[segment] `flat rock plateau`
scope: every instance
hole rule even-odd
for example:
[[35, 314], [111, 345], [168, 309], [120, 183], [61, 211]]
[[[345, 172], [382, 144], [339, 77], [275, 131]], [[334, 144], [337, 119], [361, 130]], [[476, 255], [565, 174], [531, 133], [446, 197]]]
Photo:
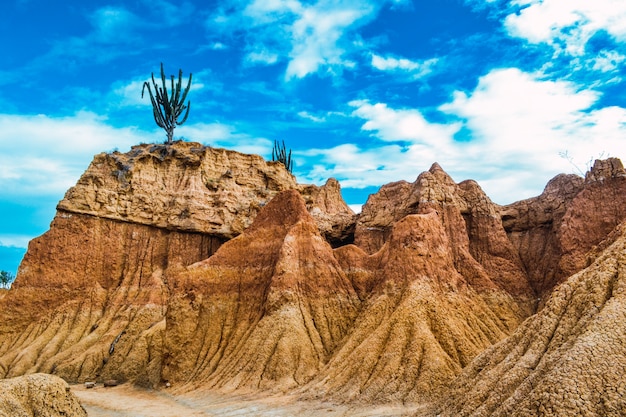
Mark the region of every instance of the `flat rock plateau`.
[[[388, 415], [510, 416], [549, 415], [626, 416], [626, 173], [620, 159], [597, 160], [585, 177], [561, 174], [550, 181], [541, 195], [505, 206], [494, 204], [474, 180], [457, 183], [436, 163], [413, 182], [388, 183], [371, 195], [358, 216], [343, 202], [339, 183], [331, 178], [322, 186], [299, 184], [281, 163], [186, 141], [167, 145], [138, 145], [126, 153], [100, 153], [58, 206], [48, 232], [31, 241], [12, 288], [0, 294], [0, 416], [90, 416], [295, 415], [363, 416]], [[84, 382], [96, 382], [96, 388], [85, 389]]]

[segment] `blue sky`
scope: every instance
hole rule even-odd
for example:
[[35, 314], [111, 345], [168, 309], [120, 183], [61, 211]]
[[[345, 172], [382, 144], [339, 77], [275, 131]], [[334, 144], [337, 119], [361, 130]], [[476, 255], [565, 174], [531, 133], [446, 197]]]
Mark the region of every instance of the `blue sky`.
[[270, 157], [273, 140], [284, 140], [294, 153], [296, 175], [300, 183], [323, 183], [329, 177], [340, 179], [347, 202], [357, 207], [383, 183], [404, 179], [410, 181], [436, 161], [457, 181], [474, 178], [495, 202], [503, 204], [539, 194], [549, 179], [561, 172], [584, 172], [595, 157], [624, 156], [626, 148], [626, 2], [619, 0], [542, 0], [332, 1], [270, 0], [203, 2], [161, 0], [53, 2], [46, 0], [7, 0], [0, 16], [0, 35], [5, 41], [0, 66], [0, 215], [0, 269], [15, 271], [30, 239], [46, 231], [65, 190], [74, 184], [96, 153], [118, 149], [123, 152], [139, 142], [162, 142], [166, 136], [153, 122], [149, 100], [141, 98], [141, 84], [164, 63], [167, 74], [193, 73], [190, 119], [174, 132], [176, 137]]

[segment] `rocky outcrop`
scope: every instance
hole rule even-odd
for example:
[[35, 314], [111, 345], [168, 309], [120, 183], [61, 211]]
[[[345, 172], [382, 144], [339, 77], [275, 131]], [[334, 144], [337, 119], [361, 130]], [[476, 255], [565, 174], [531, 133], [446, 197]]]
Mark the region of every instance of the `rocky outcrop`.
[[279, 192], [288, 189], [298, 189], [303, 195], [312, 214], [319, 220], [322, 232], [339, 239], [338, 232], [352, 222], [354, 214], [342, 199], [338, 182], [332, 178], [325, 186], [299, 185], [281, 162], [267, 162], [261, 156], [244, 154], [224, 149], [214, 148], [191, 142], [176, 142], [171, 145], [137, 145], [125, 154], [117, 152], [98, 154], [75, 186], [70, 189], [58, 206], [58, 211], [96, 216], [102, 218], [147, 225], [170, 230], [204, 233], [225, 240], [235, 237], [250, 225], [261, 208]]
[[172, 145], [142, 145], [134, 147], [128, 154], [113, 153], [97, 155], [87, 171], [59, 204], [57, 214], [48, 232], [31, 242], [12, 289], [0, 302], [0, 378], [35, 372], [55, 373], [71, 381], [117, 379], [155, 387], [161, 380], [165, 316], [169, 299], [168, 272], [208, 258], [225, 242], [249, 226], [260, 209], [280, 190], [295, 189], [301, 192], [323, 235], [340, 242], [354, 215], [342, 200], [338, 183], [332, 179], [323, 187], [299, 185], [280, 163], [265, 162], [261, 157], [206, 147], [192, 143], [179, 142]]
[[395, 224], [408, 215], [434, 210], [438, 212], [451, 245], [449, 245], [455, 266], [474, 287], [491, 288], [495, 286], [506, 291], [518, 300], [522, 309], [528, 314], [532, 311], [534, 293], [528, 282], [524, 269], [517, 252], [509, 240], [502, 225], [498, 206], [491, 202], [475, 181], [470, 180], [457, 184], [452, 179], [438, 164], [434, 164], [429, 171], [422, 173], [414, 183], [398, 182], [383, 186], [378, 193], [370, 196], [357, 222], [355, 236], [355, 244], [370, 254], [381, 248], [389, 239]]
[[163, 275], [168, 268], [191, 264], [209, 256], [215, 243], [211, 236], [194, 233], [183, 233], [78, 214], [61, 213], [56, 217], [47, 233], [31, 242], [14, 286], [3, 301], [0, 325], [0, 376], [13, 376], [35, 372], [54, 373], [70, 381], [115, 379], [137, 381], [152, 386], [160, 381], [160, 363], [164, 312], [167, 308], [168, 290]]
[[509, 334], [525, 316], [517, 306], [511, 295], [489, 280], [485, 270], [475, 261], [471, 262], [467, 245], [458, 251], [465, 251], [466, 263], [462, 269], [463, 275], [455, 264], [453, 244], [445, 226], [446, 215], [431, 209], [421, 214], [408, 215], [394, 225], [387, 241], [379, 252], [371, 256], [354, 247], [346, 247], [336, 251], [336, 256], [361, 293], [368, 294], [362, 310], [344, 343], [315, 381], [306, 387], [307, 396], [332, 397], [336, 401], [412, 402], [429, 400], [452, 380], [471, 359], [486, 348]]
[[35, 374], [0, 381], [0, 417], [35, 417], [39, 416], [54, 417], [86, 417], [87, 414], [66, 382], [55, 376], [44, 374]]
[[335, 178], [330, 178], [324, 185], [320, 187], [312, 185], [299, 185], [298, 190], [304, 199], [307, 209], [315, 221], [323, 237], [334, 247], [339, 247], [348, 244], [353, 243], [356, 220], [355, 214], [346, 204], [341, 195], [341, 190], [339, 182]]
[[351, 327], [359, 307], [360, 301], [350, 282], [335, 260], [331, 246], [322, 238], [300, 195], [294, 190], [280, 193], [261, 211], [250, 228], [240, 236], [226, 243], [210, 259], [194, 265], [171, 279], [172, 296], [166, 318], [166, 348], [168, 355], [162, 378], [175, 383], [188, 383], [213, 387], [285, 390], [307, 383], [329, 359]]
[[517, 202], [501, 208], [502, 221], [510, 239], [519, 254], [532, 286], [540, 297], [548, 294], [556, 284], [588, 265], [587, 252], [603, 240], [612, 229], [626, 219], [626, 173], [620, 160], [614, 157], [603, 161], [597, 160], [585, 179], [572, 175], [559, 175], [549, 182], [542, 194], [537, 197]]
[[166, 321], [166, 350], [168, 354], [162, 377], [176, 386], [183, 384], [224, 389], [260, 389], [285, 390], [303, 386], [307, 396], [331, 396], [337, 400], [384, 401], [409, 401], [424, 400], [451, 381], [474, 356], [510, 333], [525, 316], [510, 294], [491, 281], [483, 267], [470, 256], [469, 245], [456, 250], [465, 251], [463, 272], [472, 271], [468, 280], [456, 268], [450, 239], [441, 216], [432, 207], [427, 213], [407, 216], [395, 224], [389, 240], [379, 252], [370, 256], [351, 244], [335, 250], [322, 238], [301, 197], [294, 191], [285, 191], [274, 198], [259, 214], [250, 228], [238, 237], [226, 243], [210, 258], [168, 277], [172, 290]]
[[623, 381], [626, 370], [626, 343], [623, 336], [626, 332], [626, 222], [602, 245], [606, 247], [589, 267], [574, 275], [555, 288], [541, 311], [527, 320], [508, 338], [483, 353], [472, 362], [454, 383], [448, 399], [444, 402], [442, 415], [457, 416], [595, 415], [602, 416], [622, 416], [626, 407], [626, 386]]

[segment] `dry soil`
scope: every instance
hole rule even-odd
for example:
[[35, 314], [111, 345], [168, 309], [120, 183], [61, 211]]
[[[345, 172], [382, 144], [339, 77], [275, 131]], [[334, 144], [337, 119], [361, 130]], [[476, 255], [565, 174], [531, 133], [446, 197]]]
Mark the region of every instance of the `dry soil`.
[[400, 416], [423, 412], [428, 415], [426, 407], [417, 405], [407, 405], [395, 404], [371, 406], [359, 406], [322, 402], [300, 401], [294, 396], [271, 396], [267, 397], [239, 395], [217, 394], [213, 392], [196, 392], [179, 395], [173, 395], [166, 390], [159, 391], [142, 389], [125, 384], [115, 387], [105, 387], [98, 385], [94, 388], [88, 389], [81, 385], [73, 385], [72, 390], [91, 417], [171, 417], [216, 416], [224, 417], [239, 416], [258, 416], [285, 417], [289, 416], [308, 417], [320, 416], [329, 417], [349, 416], [354, 417], [377, 416]]

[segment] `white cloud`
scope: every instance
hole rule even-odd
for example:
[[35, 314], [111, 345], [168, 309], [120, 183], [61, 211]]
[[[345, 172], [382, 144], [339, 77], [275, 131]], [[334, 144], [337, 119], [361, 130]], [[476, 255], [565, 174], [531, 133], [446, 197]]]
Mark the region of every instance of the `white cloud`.
[[228, 49], [228, 46], [221, 42], [213, 42], [207, 47], [211, 50], [215, 50], [217, 51], [221, 50], [225, 50]]
[[453, 102], [441, 106], [441, 110], [461, 117], [467, 120], [467, 127], [472, 131], [474, 138], [489, 146], [490, 151], [502, 156], [502, 152], [529, 153], [537, 151], [544, 152], [549, 149], [554, 155], [566, 143], [572, 144], [577, 140], [591, 140], [586, 135], [582, 139], [579, 135], [589, 131], [579, 124], [590, 116], [586, 111], [599, 97], [599, 93], [589, 90], [578, 90], [575, 84], [563, 81], [543, 81], [530, 74], [513, 68], [495, 70], [480, 79], [478, 85], [470, 96], [460, 92], [455, 93]]
[[[143, 86], [144, 82], [148, 81], [152, 89], [152, 85], [151, 76], [146, 77], [137, 77], [129, 81], [119, 81], [114, 83], [111, 88], [111, 92], [109, 95], [109, 103], [115, 103], [122, 107], [150, 107], [151, 103], [148, 90], [143, 91]], [[192, 83], [190, 88], [190, 92], [196, 92], [204, 89], [205, 85], [202, 80], [209, 77], [208, 73], [203, 71], [192, 76]], [[178, 71], [168, 70], [164, 68], [167, 79], [174, 74], [176, 82], [178, 79]], [[161, 85], [160, 68], [153, 73], [158, 87]], [[183, 73], [182, 82], [182, 88], [186, 87], [189, 75], [188, 73]], [[151, 90], [154, 94], [154, 89]]]
[[587, 41], [596, 33], [603, 30], [621, 42], [626, 41], [626, 2], [619, 0], [512, 0], [511, 4], [522, 8], [517, 13], [511, 14], [505, 19], [505, 26], [511, 35], [527, 39], [531, 43], [547, 43], [572, 55], [580, 56], [584, 54]]
[[279, 57], [278, 54], [271, 52], [267, 50], [260, 50], [258, 51], [254, 51], [247, 54], [245, 59], [248, 64], [272, 65], [278, 62]]
[[[583, 164], [591, 158], [600, 154], [618, 156], [626, 147], [626, 109], [618, 107], [593, 108], [601, 95], [593, 90], [581, 90], [573, 83], [561, 81], [546, 81], [516, 69], [502, 69], [493, 71], [481, 78], [477, 87], [470, 95], [457, 92], [452, 102], [441, 106], [441, 110], [463, 118], [474, 139], [464, 148], [464, 156], [475, 158], [474, 163], [501, 170], [503, 176], [531, 175], [528, 180], [538, 185], [560, 172], [571, 172], [572, 166], [558, 154], [567, 150], [577, 164]], [[503, 193], [506, 189], [501, 189], [494, 192]]]
[[[339, 179], [343, 188], [364, 188], [370, 186], [377, 186], [404, 178], [414, 177], [420, 172], [429, 167], [427, 158], [421, 159], [425, 165], [419, 166], [420, 158], [409, 163], [411, 157], [415, 156], [415, 147], [405, 148], [395, 144], [379, 146], [375, 146], [365, 149], [355, 144], [344, 144], [328, 149], [312, 149], [298, 153], [297, 157], [310, 159], [315, 161], [311, 170], [298, 176], [302, 182], [323, 183], [330, 177]], [[300, 164], [296, 163], [296, 167]]]
[[292, 37], [292, 49], [290, 53], [290, 60], [286, 72], [286, 78], [302, 78], [312, 73], [317, 72], [320, 66], [332, 67], [352, 66], [353, 63], [342, 58], [346, 50], [340, 44], [340, 40], [351, 27], [356, 26], [359, 21], [372, 15], [376, 9], [366, 2], [350, 1], [338, 3], [330, 1], [321, 1], [312, 6], [305, 8], [293, 24], [291, 29]]
[[25, 248], [27, 248], [29, 242], [34, 236], [27, 235], [7, 234], [0, 234], [0, 246], [2, 247]]
[[118, 147], [122, 149], [143, 141], [151, 141], [155, 139], [149, 134], [140, 132], [130, 128], [117, 129], [106, 124], [105, 120], [92, 113], [80, 112], [73, 116], [58, 118], [54, 118], [43, 115], [32, 116], [0, 114], [0, 141], [3, 145], [3, 151], [0, 155], [0, 187], [6, 195], [39, 196], [62, 195], [69, 187], [73, 185], [91, 161], [94, 154]]
[[440, 150], [444, 150], [450, 146], [453, 137], [460, 128], [460, 124], [456, 123], [446, 125], [428, 122], [418, 109], [392, 109], [383, 103], [372, 104], [368, 101], [361, 101], [357, 100], [348, 104], [355, 108], [353, 115], [367, 120], [362, 129], [368, 131], [374, 131], [377, 137], [385, 141], [404, 141], [425, 144], [436, 147]]
[[[450, 102], [441, 106], [440, 110], [458, 121], [446, 125], [429, 122], [419, 109], [393, 108], [383, 103], [372, 104], [367, 101], [354, 101], [349, 104], [355, 108], [352, 116], [365, 120], [362, 129], [381, 141], [366, 149], [356, 144], [347, 144], [327, 149], [316, 149], [300, 155], [317, 161], [306, 180], [319, 183], [331, 176], [340, 179], [343, 187], [361, 188], [380, 185], [401, 179], [413, 181], [418, 174], [437, 161], [457, 182], [469, 178], [475, 179], [493, 200], [502, 204], [539, 194], [549, 179], [562, 172], [570, 173], [577, 171], [560, 153], [567, 151], [574, 164], [584, 172], [590, 159], [609, 156], [626, 157], [626, 109], [619, 107], [594, 108], [600, 97], [599, 92], [580, 88], [571, 82], [543, 80], [537, 75], [525, 73], [517, 69], [500, 69], [492, 71], [481, 78], [476, 88], [469, 93], [456, 92]], [[472, 140], [454, 140], [455, 132], [467, 135]]]
[[176, 137], [181, 136], [207, 145], [232, 149], [244, 153], [263, 155], [268, 155], [271, 151], [273, 145], [272, 141], [266, 138], [258, 137], [239, 131], [236, 127], [230, 125], [219, 123], [198, 123], [183, 125], [176, 129]]
[[615, 51], [605, 51], [603, 50], [595, 57], [589, 60], [589, 64], [593, 70], [598, 71], [605, 73], [616, 71], [626, 60], [626, 56]]
[[148, 92], [144, 92], [144, 97], [141, 96], [143, 85], [146, 79], [136, 79], [124, 84], [117, 83], [113, 86], [113, 90], [112, 92], [119, 102], [119, 106], [149, 106], [151, 104]]
[[326, 121], [326, 117], [320, 117], [313, 115], [306, 111], [301, 111], [297, 113], [299, 117], [300, 117], [304, 119], [310, 120], [316, 123], [322, 123]]
[[134, 29], [141, 25], [141, 19], [123, 7], [105, 6], [95, 11], [88, 17], [94, 27], [94, 32], [92, 35], [97, 41], [107, 43], [128, 42]]
[[415, 61], [404, 58], [388, 57], [383, 57], [372, 53], [371, 65], [375, 68], [381, 71], [391, 71], [395, 72], [400, 71], [410, 73], [412, 74], [414, 78], [419, 78], [433, 72], [433, 67], [440, 61], [436, 58], [420, 61]]
[[332, 0], [320, 0], [313, 2], [301, 2], [297, 0], [255, 0], [242, 8], [235, 4], [231, 7], [223, 7], [208, 19], [207, 28], [224, 36], [231, 36], [235, 32], [244, 32], [251, 52], [244, 58], [247, 63], [254, 63], [263, 65], [286, 62], [285, 79], [302, 78], [314, 73], [335, 74], [346, 68], [354, 67], [355, 63], [349, 59], [350, 54], [365, 47], [362, 44], [353, 40], [354, 31], [374, 18], [384, 1], [372, 1], [348, 0], [340, 2]]

